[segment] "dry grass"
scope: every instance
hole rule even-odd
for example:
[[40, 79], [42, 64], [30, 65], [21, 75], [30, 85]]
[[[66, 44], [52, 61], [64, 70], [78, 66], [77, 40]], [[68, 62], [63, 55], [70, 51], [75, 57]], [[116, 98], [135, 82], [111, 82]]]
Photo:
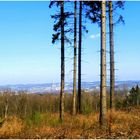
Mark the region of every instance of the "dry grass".
[[0, 138], [7, 138], [16, 137], [20, 132], [21, 134], [22, 129], [24, 128], [24, 124], [23, 124], [22, 120], [14, 116], [15, 117], [8, 117], [0, 128]]
[[69, 114], [65, 114], [65, 120], [63, 124], [60, 123], [58, 119], [59, 115], [54, 113], [55, 114], [43, 114], [41, 115], [42, 119], [41, 123], [39, 125], [35, 125], [29, 126], [23, 121], [15, 117], [9, 117], [7, 120], [0, 129], [0, 134], [1, 138], [140, 138], [140, 108], [136, 108], [138, 109], [134, 109], [130, 112], [122, 111], [115, 111], [111, 112], [111, 121], [110, 118], [110, 112], [108, 112], [108, 118], [106, 127], [102, 128], [101, 129], [98, 123], [98, 118], [99, 114], [98, 113], [94, 113], [87, 115], [78, 115], [74, 117]]

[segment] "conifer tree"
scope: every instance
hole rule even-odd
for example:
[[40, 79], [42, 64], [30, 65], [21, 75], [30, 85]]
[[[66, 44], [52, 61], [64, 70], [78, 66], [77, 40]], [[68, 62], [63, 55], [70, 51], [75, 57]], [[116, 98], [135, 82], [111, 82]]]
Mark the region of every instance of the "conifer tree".
[[64, 6], [65, 2], [63, 1], [52, 1], [49, 6], [51, 8], [54, 4], [58, 7], [60, 8], [60, 12], [55, 14], [56, 15], [52, 15], [52, 17], [55, 21], [55, 23], [53, 27], [53, 28], [55, 32], [52, 36], [52, 43], [54, 43], [58, 40], [62, 41], [61, 42], [61, 76], [60, 93], [60, 121], [62, 122], [64, 119], [64, 95], [65, 79], [65, 42], [70, 42], [69, 38], [67, 38], [66, 33], [70, 32], [70, 29], [67, 29], [65, 28], [67, 24], [68, 24], [66, 19], [70, 17], [73, 14], [69, 12], [65, 12], [64, 10]]

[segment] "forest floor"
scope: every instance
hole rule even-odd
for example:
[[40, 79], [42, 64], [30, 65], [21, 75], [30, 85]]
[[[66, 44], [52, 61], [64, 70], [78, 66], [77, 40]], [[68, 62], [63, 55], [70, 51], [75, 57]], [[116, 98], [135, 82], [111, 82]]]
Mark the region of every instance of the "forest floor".
[[62, 124], [58, 119], [60, 114], [56, 113], [50, 114], [50, 113], [38, 115], [36, 116], [35, 123], [33, 124], [30, 119], [24, 120], [20, 119], [15, 116], [11, 116], [7, 117], [6, 121], [0, 126], [0, 138], [47, 138], [56, 139], [63, 138], [61, 139], [68, 138], [82, 139], [93, 138], [118, 138], [116, 139], [123, 138], [140, 139], [140, 108], [134, 108], [130, 110], [132, 111], [118, 111], [108, 112], [108, 117], [106, 126], [102, 127], [103, 128], [100, 127], [98, 122], [99, 118], [99, 114], [97, 113], [93, 113], [86, 115], [82, 115], [70, 116], [72, 115], [66, 113], [64, 122]]

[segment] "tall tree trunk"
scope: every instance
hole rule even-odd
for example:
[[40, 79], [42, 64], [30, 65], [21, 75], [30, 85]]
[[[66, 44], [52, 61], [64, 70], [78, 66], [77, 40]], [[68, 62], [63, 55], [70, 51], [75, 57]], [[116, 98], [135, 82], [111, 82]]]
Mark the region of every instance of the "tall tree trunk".
[[114, 41], [113, 26], [113, 8], [112, 8], [113, 6], [112, 1], [109, 1], [109, 28], [110, 36], [109, 34], [110, 40], [110, 109], [114, 109], [114, 99], [115, 85], [115, 78], [114, 63]]
[[101, 77], [100, 82], [100, 120], [99, 120], [101, 125], [105, 124], [106, 120], [106, 1], [104, 0], [101, 3], [101, 75], [100, 79]]
[[65, 82], [64, 84], [65, 74], [65, 59], [64, 44], [64, 0], [63, 2], [62, 0], [60, 9], [61, 11], [61, 82], [60, 97], [60, 121], [63, 121], [64, 117], [64, 86]]
[[73, 79], [73, 99], [72, 114], [75, 115], [76, 113], [76, 73], [77, 69], [76, 71], [77, 64], [76, 61], [77, 63], [77, 17], [76, 19], [77, 13], [77, 1], [74, 1], [74, 64]]
[[79, 39], [78, 54], [78, 96], [77, 109], [78, 113], [81, 113], [81, 52], [82, 38], [82, 1], [79, 1], [80, 6], [79, 9]]

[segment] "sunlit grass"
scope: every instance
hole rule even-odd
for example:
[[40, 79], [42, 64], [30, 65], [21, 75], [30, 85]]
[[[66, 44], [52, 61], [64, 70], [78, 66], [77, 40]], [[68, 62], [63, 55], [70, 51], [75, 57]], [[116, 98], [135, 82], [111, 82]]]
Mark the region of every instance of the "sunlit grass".
[[[29, 118], [22, 120], [14, 116], [15, 117], [8, 117], [0, 129], [0, 134], [1, 138], [140, 138], [140, 108], [133, 108], [133, 112], [121, 111], [115, 111], [111, 112], [111, 121], [110, 118], [110, 111], [108, 111], [108, 117], [106, 126], [102, 128], [100, 127], [98, 122], [99, 118], [99, 114], [97, 113], [93, 113], [85, 115], [80, 115], [72, 116], [68, 113], [65, 113], [65, 118], [63, 123], [60, 123], [59, 118], [59, 114], [57, 113], [52, 113], [35, 114], [37, 115], [36, 120], [31, 120], [33, 119]], [[33, 122], [29, 124], [28, 120], [27, 119], [29, 119]]]

